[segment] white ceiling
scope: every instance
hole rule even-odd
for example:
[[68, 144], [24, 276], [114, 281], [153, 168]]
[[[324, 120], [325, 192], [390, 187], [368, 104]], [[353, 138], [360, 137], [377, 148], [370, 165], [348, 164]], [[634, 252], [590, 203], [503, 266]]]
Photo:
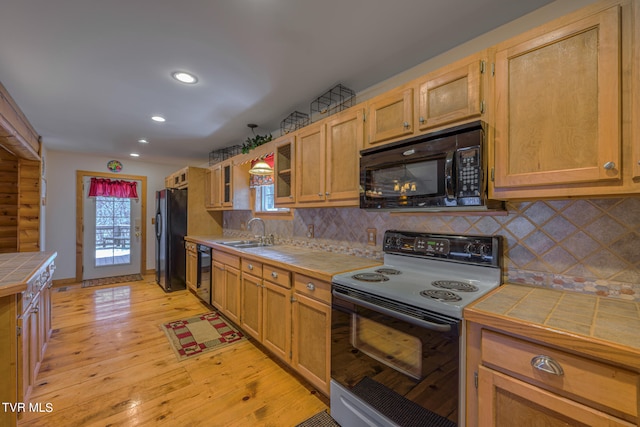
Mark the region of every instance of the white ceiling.
[[[94, 153], [122, 158], [135, 151], [141, 154], [140, 160], [165, 163], [206, 162], [210, 150], [242, 143], [251, 133], [247, 123], [258, 123], [258, 134], [280, 129], [280, 122], [294, 110], [308, 113], [310, 102], [339, 82], [358, 92], [550, 2], [546, 0], [181, 0], [4, 0], [0, 17], [0, 79], [50, 149]], [[174, 82], [169, 74], [177, 69], [195, 73], [201, 81], [191, 87]], [[164, 115], [168, 121], [160, 125], [149, 119], [154, 114]], [[136, 140], [146, 137], [151, 143], [143, 146]]]

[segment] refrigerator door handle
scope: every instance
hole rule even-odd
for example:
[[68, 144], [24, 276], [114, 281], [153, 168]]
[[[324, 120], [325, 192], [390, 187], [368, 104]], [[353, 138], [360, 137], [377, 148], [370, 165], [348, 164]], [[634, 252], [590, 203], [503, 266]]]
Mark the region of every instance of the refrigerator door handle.
[[155, 223], [156, 233], [157, 240], [160, 240], [160, 238], [162, 234], [162, 229], [161, 225], [162, 217], [160, 212], [156, 213]]

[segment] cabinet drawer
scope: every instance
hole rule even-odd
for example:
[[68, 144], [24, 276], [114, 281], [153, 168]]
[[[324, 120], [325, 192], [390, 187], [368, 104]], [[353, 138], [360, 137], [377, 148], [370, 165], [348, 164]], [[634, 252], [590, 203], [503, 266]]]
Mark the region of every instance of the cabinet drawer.
[[218, 262], [235, 268], [240, 270], [240, 257], [235, 255], [230, 254], [222, 251], [212, 250], [212, 259]]
[[262, 279], [263, 269], [263, 264], [260, 262], [242, 258], [242, 271], [258, 277]]
[[263, 278], [273, 283], [277, 284], [286, 288], [291, 288], [291, 281], [290, 272], [286, 270], [280, 268], [265, 264], [263, 267]]
[[295, 274], [294, 287], [296, 291], [300, 293], [330, 304], [331, 302], [331, 284], [328, 282], [319, 280], [312, 277], [299, 274]]
[[[638, 380], [639, 374], [617, 367], [578, 356], [533, 343], [483, 329], [481, 345], [482, 362], [496, 370], [516, 376], [541, 387], [576, 400], [587, 402], [593, 407], [607, 408], [636, 417], [638, 413]], [[532, 360], [541, 356], [552, 360], [546, 366], [557, 364], [564, 372], [558, 375], [533, 367]]]

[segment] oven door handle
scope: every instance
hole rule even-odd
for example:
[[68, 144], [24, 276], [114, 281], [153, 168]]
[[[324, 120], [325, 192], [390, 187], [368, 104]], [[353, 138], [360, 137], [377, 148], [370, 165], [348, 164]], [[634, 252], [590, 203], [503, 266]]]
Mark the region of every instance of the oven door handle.
[[360, 299], [345, 295], [337, 292], [333, 289], [332, 293], [334, 297], [365, 307], [372, 310], [407, 322], [417, 326], [440, 332], [450, 332], [452, 328], [450, 324], [439, 324], [419, 319], [414, 317], [367, 302]]
[[453, 192], [453, 164], [455, 151], [448, 151], [446, 156], [445, 163], [445, 192], [447, 200], [453, 200], [455, 196]]

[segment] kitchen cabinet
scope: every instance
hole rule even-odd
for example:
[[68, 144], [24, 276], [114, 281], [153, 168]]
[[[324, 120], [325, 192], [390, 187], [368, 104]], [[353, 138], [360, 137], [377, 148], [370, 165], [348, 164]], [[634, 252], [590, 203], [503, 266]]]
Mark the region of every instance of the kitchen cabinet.
[[222, 312], [228, 319], [238, 325], [240, 324], [241, 285], [240, 280], [240, 257], [224, 252], [212, 250], [212, 305]]
[[235, 165], [232, 158], [209, 167], [210, 171], [208, 175], [209, 181], [206, 186], [207, 195], [205, 204], [209, 210], [250, 210], [249, 174], [250, 164]]
[[291, 357], [291, 291], [290, 272], [270, 265], [263, 266], [263, 336], [262, 343], [266, 348], [285, 362], [290, 363]]
[[630, 136], [640, 128], [637, 119], [638, 105], [632, 102], [632, 76], [638, 76], [637, 59], [633, 59], [633, 42], [638, 43], [637, 2], [623, 1], [601, 1], [502, 43], [496, 47], [495, 86], [495, 149], [494, 180], [490, 185], [490, 197], [500, 199], [609, 195], [639, 192], [640, 188], [635, 181], [640, 153], [637, 137]]
[[262, 318], [263, 314], [263, 290], [264, 286], [262, 283], [261, 271], [259, 272], [260, 276], [253, 275], [245, 271], [246, 265], [253, 267], [254, 262], [242, 260], [243, 270], [241, 281], [241, 317], [240, 326], [246, 333], [250, 335], [258, 341], [262, 343], [262, 338], [263, 322]]
[[330, 282], [318, 280], [312, 277], [296, 273], [294, 281], [294, 295], [292, 309], [292, 365], [294, 369], [325, 394], [329, 394], [330, 377], [331, 373], [330, 365], [331, 333], [331, 286]]
[[627, 426], [636, 425], [638, 410], [638, 380], [640, 375], [617, 366], [610, 365], [501, 333], [483, 329], [481, 340], [482, 363], [478, 368], [478, 404], [480, 408], [478, 426], [520, 425], [537, 422], [552, 426], [573, 425], [608, 426]]
[[13, 153], [20, 158], [39, 162], [41, 160], [40, 156], [41, 144], [39, 136], [21, 110], [10, 95], [4, 86], [0, 82], [0, 145], [6, 148], [9, 152]]
[[488, 72], [488, 51], [484, 51], [463, 59], [426, 75], [423, 79], [418, 80], [417, 122], [419, 131], [426, 131], [444, 125], [450, 125], [467, 121], [481, 119], [485, 111], [485, 102], [484, 98], [487, 84], [484, 77]]
[[346, 110], [300, 131], [297, 135], [296, 164], [298, 165], [296, 179], [296, 207], [347, 206], [357, 206], [359, 202], [359, 151], [364, 148], [364, 113], [363, 108]]
[[185, 242], [186, 256], [186, 264], [185, 281], [188, 289], [195, 293], [197, 292], [198, 268], [198, 255], [197, 251], [196, 244], [192, 242], [187, 241]]
[[[51, 290], [55, 253], [37, 252], [32, 258], [20, 257], [15, 254], [2, 254], [9, 257], [1, 261], [15, 276], [25, 272], [26, 277], [21, 291], [14, 293], [6, 293], [0, 297], [0, 352], [3, 356], [3, 362], [0, 367], [0, 398], [2, 402], [23, 402], [27, 405], [50, 338], [51, 330]], [[0, 425], [15, 425], [20, 415], [11, 411], [0, 411]]]
[[285, 206], [295, 203], [295, 173], [296, 169], [295, 152], [295, 135], [289, 134], [274, 142], [274, 202], [276, 206]]
[[368, 144], [376, 144], [409, 137], [414, 133], [414, 91], [413, 87], [405, 87], [403, 86], [373, 98], [367, 103]]

